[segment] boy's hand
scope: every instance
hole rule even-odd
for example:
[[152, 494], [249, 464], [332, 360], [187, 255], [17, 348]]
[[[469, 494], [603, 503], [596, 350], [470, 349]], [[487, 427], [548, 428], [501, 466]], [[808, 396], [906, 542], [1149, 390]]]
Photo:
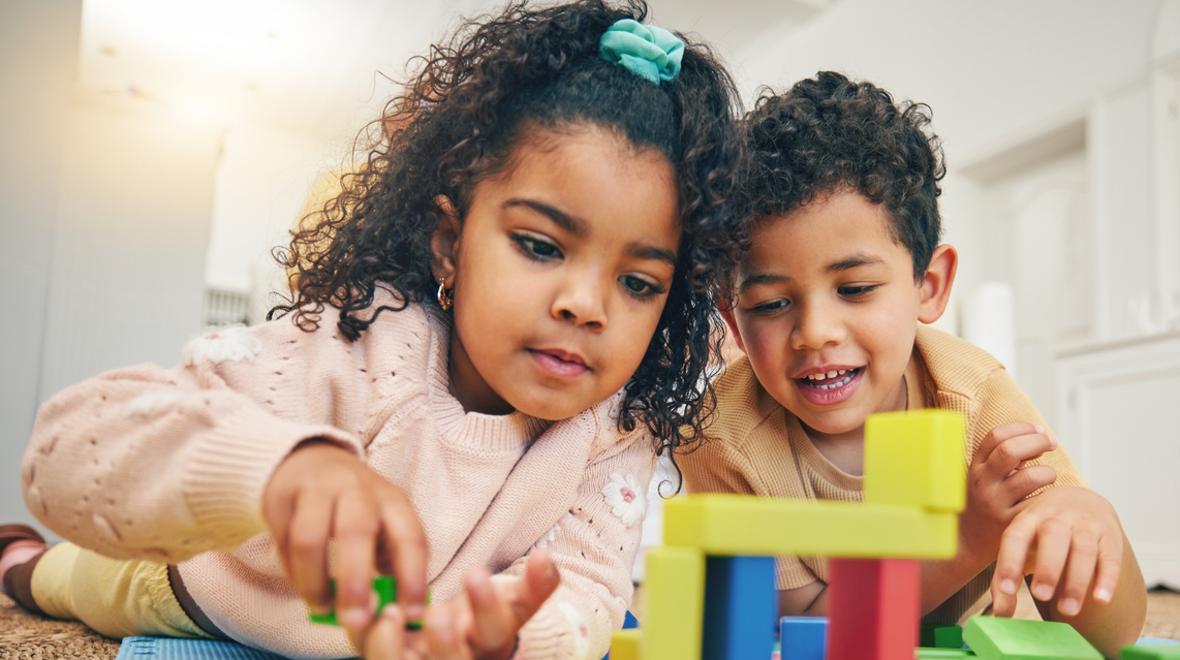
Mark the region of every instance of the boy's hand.
[[432, 605], [428, 608], [422, 632], [406, 634], [400, 631], [405, 619], [398, 606], [388, 606], [382, 616], [379, 625], [373, 627], [364, 644], [365, 658], [375, 659], [421, 658], [467, 660], [505, 660], [515, 653], [518, 631], [537, 611], [560, 583], [558, 572], [552, 561], [544, 552], [534, 551], [528, 558], [524, 576], [493, 580], [485, 569], [470, 572], [465, 581], [465, 592], [450, 602]]
[[995, 555], [1001, 535], [1018, 513], [1018, 505], [1033, 492], [1054, 482], [1056, 478], [1056, 469], [1046, 465], [1021, 466], [1027, 461], [1033, 460], [1056, 447], [1056, 441], [1040, 426], [1027, 423], [1013, 423], [997, 427], [985, 437], [975, 452], [967, 474], [967, 506], [960, 518], [960, 547], [990, 557]]
[[1056, 596], [1056, 611], [1067, 617], [1074, 617], [1080, 612], [1091, 585], [1094, 600], [1100, 603], [1110, 603], [1119, 580], [1123, 554], [1123, 533], [1115, 511], [1109, 502], [1089, 489], [1078, 487], [1057, 487], [1020, 504], [1020, 511], [1003, 534], [991, 588], [995, 615], [1010, 616], [1015, 609], [1017, 588], [1024, 575], [1032, 574], [1031, 591], [1035, 599], [1048, 602]]
[[[299, 446], [278, 465], [263, 492], [262, 504], [263, 514], [293, 587], [315, 613], [324, 613], [333, 607], [357, 649], [374, 624], [373, 617], [376, 603], [371, 580], [379, 573], [393, 573], [397, 579], [400, 616], [416, 621], [425, 609], [427, 545], [423, 529], [405, 493], [381, 477], [351, 452], [326, 442], [312, 441]], [[329, 542], [334, 546], [336, 594], [329, 591]]]

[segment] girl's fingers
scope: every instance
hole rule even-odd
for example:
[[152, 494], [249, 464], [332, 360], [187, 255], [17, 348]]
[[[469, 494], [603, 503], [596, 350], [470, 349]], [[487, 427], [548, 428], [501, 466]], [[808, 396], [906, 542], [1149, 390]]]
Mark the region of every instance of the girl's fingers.
[[1120, 578], [1124, 548], [1124, 539], [1121, 533], [1104, 535], [1098, 542], [1098, 554], [1093, 593], [1094, 600], [1104, 604], [1110, 603]]
[[385, 608], [369, 630], [363, 645], [360, 649], [367, 660], [400, 660], [404, 657], [405, 635], [405, 628], [406, 620], [404, 614], [397, 605], [391, 604]]
[[428, 651], [427, 656], [433, 660], [467, 660], [471, 654], [464, 652], [465, 641], [459, 633], [455, 616], [451, 609], [445, 606], [430, 608], [426, 615], [424, 632], [426, 637]]
[[295, 509], [286, 537], [284, 559], [293, 586], [314, 612], [325, 613], [331, 609], [331, 595], [328, 583], [328, 543], [335, 503], [333, 499], [322, 499], [304, 490], [295, 502]]
[[1098, 539], [1086, 530], [1076, 530], [1071, 538], [1069, 555], [1060, 590], [1061, 594], [1056, 603], [1056, 611], [1067, 617], [1074, 617], [1081, 611], [1095, 571], [1095, 566], [1098, 554]]
[[336, 598], [336, 610], [338, 621], [353, 635], [362, 636], [372, 618], [374, 603], [372, 583], [375, 572], [375, 549], [379, 530], [376, 509], [364, 492], [355, 491], [344, 491], [339, 499], [334, 519]]
[[1008, 506], [1013, 506], [1039, 489], [1054, 483], [1057, 475], [1056, 471], [1052, 466], [1044, 465], [1034, 465], [1018, 469], [1010, 476], [1005, 479], [1002, 485], [1004, 493], [1004, 499]]
[[472, 645], [477, 652], [497, 650], [513, 642], [520, 623], [515, 621], [514, 613], [508, 603], [498, 596], [486, 569], [479, 568], [470, 572], [466, 579], [466, 591], [473, 615], [472, 624]]
[[1030, 589], [1035, 599], [1042, 601], [1049, 601], [1055, 593], [1071, 549], [1071, 529], [1069, 525], [1055, 518], [1051, 518], [1042, 522], [1038, 528], [1036, 540], [1037, 557]]
[[392, 555], [381, 558], [380, 562], [393, 566], [398, 585], [398, 599], [409, 621], [418, 621], [425, 612], [427, 556], [427, 541], [418, 516], [404, 496], [386, 498], [380, 503], [384, 551]]
[[992, 582], [993, 611], [998, 616], [1010, 616], [1015, 612], [1017, 590], [1023, 577], [1023, 569], [1027, 555], [1034, 541], [1039, 519], [1035, 516], [1024, 513], [1016, 517], [1002, 535]]
[[529, 554], [526, 564], [524, 578], [521, 583], [521, 590], [512, 604], [514, 612], [518, 619], [518, 627], [528, 621], [544, 603], [560, 584], [560, 576], [557, 568], [547, 552], [540, 550], [535, 550]]

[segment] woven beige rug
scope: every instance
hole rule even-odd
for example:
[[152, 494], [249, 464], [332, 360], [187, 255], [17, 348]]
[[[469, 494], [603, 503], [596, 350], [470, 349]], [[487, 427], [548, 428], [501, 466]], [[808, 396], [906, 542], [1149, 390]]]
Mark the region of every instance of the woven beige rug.
[[[89, 631], [80, 624], [52, 620], [30, 615], [19, 608], [7, 597], [0, 595], [0, 659], [43, 660], [66, 658], [114, 659], [120, 642], [101, 637]], [[1148, 612], [1144, 635], [1180, 640], [1180, 594], [1174, 593], [1153, 592], [1148, 595]]]

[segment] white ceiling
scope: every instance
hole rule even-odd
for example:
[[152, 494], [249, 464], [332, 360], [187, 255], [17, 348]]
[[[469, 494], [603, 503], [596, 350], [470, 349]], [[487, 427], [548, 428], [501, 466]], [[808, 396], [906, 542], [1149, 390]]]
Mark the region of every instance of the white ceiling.
[[[401, 78], [406, 60], [442, 37], [462, 16], [492, 11], [504, 4], [499, 0], [453, 0], [441, 2], [393, 0], [132, 0], [84, 0], [80, 78], [83, 89], [161, 105], [189, 117], [226, 127], [259, 120], [284, 129], [323, 135], [352, 133], [397, 89], [386, 77]], [[655, 22], [678, 31], [701, 34], [725, 57], [731, 57], [745, 44], [772, 28], [784, 34], [818, 14], [834, 0], [652, 0], [650, 9]]]

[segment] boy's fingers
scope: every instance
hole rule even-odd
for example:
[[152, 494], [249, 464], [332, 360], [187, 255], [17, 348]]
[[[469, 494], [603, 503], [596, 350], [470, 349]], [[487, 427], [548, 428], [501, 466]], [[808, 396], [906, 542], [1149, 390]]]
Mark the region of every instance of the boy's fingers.
[[1017, 504], [1036, 491], [1055, 482], [1057, 475], [1055, 468], [1047, 465], [1033, 465], [1015, 471], [1012, 475], [1006, 478], [1003, 484], [1005, 500], [1009, 507]]
[[1000, 425], [987, 434], [975, 451], [973, 457], [973, 462], [982, 463], [988, 461], [995, 448], [1001, 443], [1012, 437], [1040, 432], [1041, 427], [1030, 423], [1019, 422]]
[[305, 492], [296, 500], [296, 509], [287, 532], [285, 557], [293, 586], [315, 612], [324, 613], [331, 609], [331, 597], [328, 582], [327, 547], [335, 501], [320, 499]]
[[1110, 603], [1118, 583], [1121, 571], [1124, 548], [1124, 541], [1122, 534], [1112, 535], [1108, 534], [1099, 539], [1097, 563], [1093, 595], [1095, 600], [1101, 603]]
[[416, 513], [403, 496], [398, 499], [387, 499], [381, 503], [381, 519], [384, 538], [384, 548], [392, 554], [392, 558], [386, 557], [382, 562], [392, 564], [398, 585], [398, 599], [408, 620], [413, 621], [420, 619], [425, 610], [426, 588], [427, 544], [425, 534]]
[[1036, 516], [1021, 514], [1016, 517], [1002, 535], [992, 582], [993, 611], [998, 616], [1011, 616], [1015, 610], [1017, 590], [1022, 579], [1025, 560], [1035, 537], [1038, 521]]
[[375, 571], [375, 546], [379, 529], [375, 509], [369, 499], [363, 493], [354, 490], [344, 492], [339, 499], [334, 521], [336, 581], [336, 609], [338, 621], [353, 634], [361, 634], [371, 622], [373, 601], [372, 581]]
[[1036, 544], [1037, 550], [1037, 558], [1030, 590], [1036, 600], [1049, 601], [1055, 593], [1071, 548], [1071, 530], [1068, 525], [1054, 518], [1050, 518], [1041, 523], [1037, 532]]
[[478, 568], [470, 572], [466, 579], [466, 590], [473, 614], [473, 646], [478, 650], [492, 650], [504, 647], [514, 636], [519, 623], [515, 625], [512, 609], [497, 595], [486, 569]]
[[1031, 433], [1012, 437], [1000, 443], [995, 447], [986, 461], [986, 471], [991, 478], [1002, 481], [1011, 471], [1020, 467], [1025, 461], [1034, 460], [1054, 448], [1051, 439], [1043, 433]]
[[360, 649], [368, 660], [401, 660], [404, 656], [403, 652], [405, 641], [405, 616], [396, 605], [390, 605], [385, 608], [367, 634], [364, 645]]
[[1064, 573], [1064, 580], [1060, 590], [1061, 594], [1056, 603], [1056, 608], [1059, 613], [1068, 617], [1076, 616], [1081, 610], [1093, 577], [1098, 553], [1097, 538], [1082, 529], [1074, 533], [1071, 543], [1068, 561]]

